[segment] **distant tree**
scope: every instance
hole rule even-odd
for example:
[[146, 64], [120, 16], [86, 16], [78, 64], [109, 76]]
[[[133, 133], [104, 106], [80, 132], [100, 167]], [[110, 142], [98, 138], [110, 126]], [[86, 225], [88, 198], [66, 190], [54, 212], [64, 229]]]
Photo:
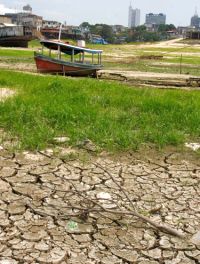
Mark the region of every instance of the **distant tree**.
[[161, 24], [160, 26], [159, 24], [158, 31], [159, 32], [165, 32], [173, 30], [177, 29], [176, 28], [173, 24]]
[[134, 28], [137, 32], [143, 32], [147, 30], [145, 29], [147, 29], [145, 25], [140, 25], [142, 26], [138, 26]]
[[169, 30], [176, 30], [176, 28], [174, 24], [169, 24], [168, 27]]
[[127, 42], [149, 42], [158, 41], [163, 39], [163, 37], [161, 33], [153, 32], [149, 32], [146, 30], [143, 29], [145, 28], [141, 28], [136, 30], [137, 29], [131, 30], [129, 32], [129, 36], [127, 38]]
[[96, 24], [94, 25], [90, 25], [90, 32], [93, 34], [99, 35], [103, 38], [110, 43], [113, 43], [115, 38], [115, 36], [112, 26], [110, 26], [106, 24]]
[[153, 32], [145, 32], [142, 37], [143, 37], [143, 41], [148, 42], [158, 41], [162, 39], [161, 35], [157, 34], [159, 33]]
[[94, 24], [96, 25], [90, 25], [90, 32], [93, 34], [100, 35], [101, 31], [101, 26], [98, 24]]
[[85, 28], [90, 28], [90, 24], [88, 22], [84, 22], [80, 24], [80, 27]]
[[104, 24], [103, 26], [102, 24], [101, 35], [105, 40], [106, 40], [111, 43], [113, 43], [114, 39], [114, 33], [112, 27], [108, 25]]

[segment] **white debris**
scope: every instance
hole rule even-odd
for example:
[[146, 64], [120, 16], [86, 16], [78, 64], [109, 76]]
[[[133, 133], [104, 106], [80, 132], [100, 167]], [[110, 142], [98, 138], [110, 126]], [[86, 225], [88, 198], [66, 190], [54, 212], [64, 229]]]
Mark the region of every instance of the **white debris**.
[[185, 146], [193, 150], [194, 151], [196, 151], [200, 149], [200, 143], [185, 143]]
[[194, 244], [198, 246], [200, 246], [200, 231], [198, 232], [192, 237], [191, 242]]
[[0, 151], [4, 149], [0, 144]]
[[0, 264], [16, 264], [18, 263], [14, 260], [10, 260], [6, 259], [4, 260], [0, 260]]
[[110, 194], [105, 192], [101, 192], [96, 195], [97, 199], [99, 199], [99, 201], [105, 208], [109, 209], [116, 208], [116, 204], [114, 204], [112, 198]]
[[1, 102], [5, 101], [8, 97], [14, 96], [16, 92], [14, 90], [7, 88], [0, 88], [0, 102], [3, 101]]
[[41, 153], [44, 154], [51, 156], [55, 153], [54, 152], [53, 149], [47, 148], [49, 149], [42, 150]]
[[111, 200], [111, 195], [109, 193], [103, 192], [101, 192], [97, 194], [97, 198], [99, 199], [106, 200]]
[[35, 154], [28, 152], [23, 152], [24, 156], [24, 157], [26, 160], [39, 161], [43, 160], [45, 158], [43, 156], [39, 154]]
[[68, 137], [55, 137], [54, 140], [56, 143], [65, 143], [70, 141], [70, 138]]
[[46, 149], [44, 152], [48, 154], [53, 154], [53, 149]]

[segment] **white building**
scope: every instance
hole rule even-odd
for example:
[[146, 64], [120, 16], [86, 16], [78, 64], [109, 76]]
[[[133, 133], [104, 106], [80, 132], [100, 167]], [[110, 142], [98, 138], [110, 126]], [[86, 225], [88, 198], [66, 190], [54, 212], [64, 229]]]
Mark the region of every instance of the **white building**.
[[132, 5], [130, 4], [129, 8], [129, 12], [128, 25], [129, 28], [136, 27], [140, 25], [140, 10], [136, 8], [137, 9], [133, 9]]
[[61, 24], [60, 22], [56, 21], [47, 20], [43, 20], [43, 28], [59, 28]]

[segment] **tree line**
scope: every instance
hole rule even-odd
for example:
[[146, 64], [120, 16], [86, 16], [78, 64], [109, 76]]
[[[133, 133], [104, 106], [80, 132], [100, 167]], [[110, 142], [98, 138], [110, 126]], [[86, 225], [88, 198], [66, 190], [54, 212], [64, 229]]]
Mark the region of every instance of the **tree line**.
[[144, 25], [139, 26], [137, 27], [129, 28], [123, 27], [123, 31], [119, 26], [117, 30], [114, 30], [114, 26], [112, 26], [105, 24], [97, 24], [93, 25], [87, 22], [83, 22], [80, 26], [81, 28], [85, 29], [85, 34], [88, 39], [91, 34], [95, 35], [99, 35], [109, 43], [116, 43], [122, 40], [125, 42], [137, 42], [141, 41], [145, 42], [150, 41], [156, 41], [163, 40], [169, 38], [169, 32], [175, 31], [176, 27], [172, 24], [162, 24], [157, 26], [151, 31]]

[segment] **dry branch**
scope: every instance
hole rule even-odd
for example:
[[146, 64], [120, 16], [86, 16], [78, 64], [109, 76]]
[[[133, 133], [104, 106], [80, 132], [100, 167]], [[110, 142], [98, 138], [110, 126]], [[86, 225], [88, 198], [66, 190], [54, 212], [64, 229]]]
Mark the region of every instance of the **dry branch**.
[[[112, 174], [99, 164], [93, 164], [98, 167], [105, 172], [116, 185], [126, 198], [130, 205], [131, 205], [132, 209], [128, 208], [127, 210], [121, 209], [117, 203], [112, 199], [102, 199], [91, 197], [85, 193], [81, 191], [77, 190], [76, 186], [72, 181], [70, 182], [72, 189], [68, 191], [55, 189], [60, 192], [76, 194], [81, 199], [81, 204], [77, 205], [71, 204], [60, 206], [53, 204], [48, 203], [48, 206], [58, 210], [58, 213], [55, 215], [45, 212], [35, 208], [29, 203], [27, 205], [28, 208], [39, 215], [43, 217], [47, 216], [54, 217], [62, 219], [68, 219], [71, 217], [79, 217], [87, 219], [90, 213], [107, 213], [116, 215], [127, 216], [134, 216], [158, 230], [165, 233], [182, 238], [184, 238], [184, 234], [170, 227], [163, 224], [159, 224], [147, 217], [137, 212], [133, 202], [125, 190], [112, 175]], [[116, 209], [109, 209], [101, 204], [102, 200], [111, 202], [116, 205]], [[72, 210], [72, 213], [67, 213], [67, 214], [63, 212], [64, 209], [68, 209]], [[117, 175], [121, 178], [122, 174], [122, 169], [121, 167]], [[54, 191], [56, 190], [53, 188], [47, 187]], [[60, 212], [62, 208], [62, 216]], [[81, 206], [83, 202], [84, 206]]]
[[[94, 164], [97, 166], [101, 169], [106, 173], [107, 173], [112, 180], [118, 187], [120, 190], [124, 195], [130, 203], [133, 209], [134, 210], [129, 213], [131, 213], [130, 215], [136, 216], [136, 217], [149, 224], [160, 231], [168, 234], [182, 238], [184, 238], [184, 234], [170, 227], [165, 225], [159, 224], [153, 221], [149, 218], [144, 216], [137, 212], [133, 203], [126, 191], [122, 187], [116, 180], [112, 175], [110, 172], [105, 169], [99, 164]], [[122, 168], [121, 167], [118, 174], [119, 176], [120, 177], [122, 173]], [[127, 212], [126, 213], [127, 215]]]

